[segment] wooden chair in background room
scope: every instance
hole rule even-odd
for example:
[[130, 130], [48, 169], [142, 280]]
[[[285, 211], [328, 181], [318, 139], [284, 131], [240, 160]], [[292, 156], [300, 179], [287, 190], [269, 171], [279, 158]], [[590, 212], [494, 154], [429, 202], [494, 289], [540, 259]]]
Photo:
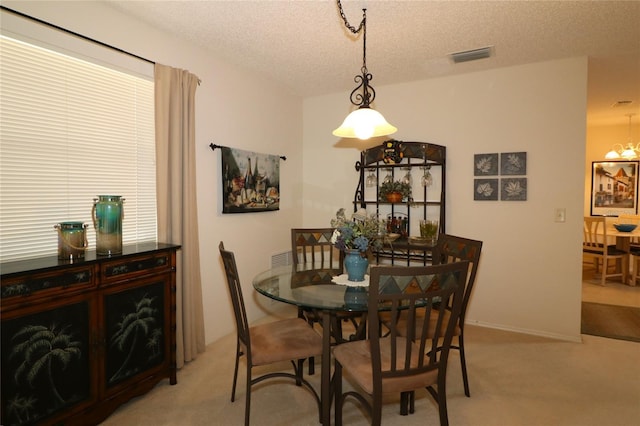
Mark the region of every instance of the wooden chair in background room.
[[[635, 236], [630, 238], [629, 249], [629, 262], [631, 262], [631, 275], [628, 279], [628, 283], [633, 286], [636, 286], [638, 278], [640, 280], [640, 237]], [[640, 227], [640, 215], [633, 215], [621, 214], [616, 221], [617, 223], [634, 224]]]
[[[314, 396], [318, 405], [320, 416], [320, 399], [316, 391], [308, 381], [303, 378], [303, 363], [305, 359], [321, 355], [322, 351], [322, 340], [319, 334], [313, 330], [305, 320], [300, 318], [285, 319], [265, 324], [249, 327], [236, 263], [233, 252], [225, 250], [223, 242], [219, 242], [219, 249], [223, 262], [235, 317], [237, 330], [236, 358], [231, 398], [232, 403], [235, 399], [235, 395], [240, 357], [245, 354], [246, 366], [245, 426], [249, 426], [250, 415], [251, 386], [269, 378], [287, 377], [295, 380], [296, 385], [308, 388]], [[290, 360], [294, 369], [294, 374], [280, 371], [265, 374], [252, 379], [252, 367], [276, 363]]]
[[[583, 257], [588, 258], [592, 258], [596, 274], [601, 269], [601, 277], [600, 282], [602, 286], [606, 286], [606, 279], [619, 277], [625, 283], [628, 271], [628, 254], [624, 251], [616, 248], [615, 244], [610, 244], [607, 228], [606, 218], [601, 216], [597, 217], [585, 216], [583, 230]], [[612, 266], [614, 271], [609, 273]]]
[[[446, 381], [447, 361], [454, 332], [462, 306], [469, 262], [456, 262], [450, 264], [426, 266], [379, 266], [371, 268], [368, 305], [369, 339], [344, 343], [333, 348], [335, 367], [333, 382], [335, 389], [335, 425], [342, 426], [343, 406], [346, 398], [351, 396], [358, 400], [370, 414], [372, 425], [380, 425], [384, 393], [400, 394], [404, 403], [414, 391], [425, 387], [438, 404], [441, 426], [448, 425], [446, 394]], [[389, 323], [389, 334], [381, 336], [378, 314], [379, 309], [388, 309], [394, 317], [402, 310], [406, 315], [405, 329], [400, 333], [396, 323]], [[342, 393], [343, 371], [347, 373], [356, 390]], [[427, 334], [428, 324], [435, 317], [437, 322], [432, 335]], [[426, 315], [418, 315], [418, 310], [424, 310]], [[441, 301], [451, 300], [450, 304]]]

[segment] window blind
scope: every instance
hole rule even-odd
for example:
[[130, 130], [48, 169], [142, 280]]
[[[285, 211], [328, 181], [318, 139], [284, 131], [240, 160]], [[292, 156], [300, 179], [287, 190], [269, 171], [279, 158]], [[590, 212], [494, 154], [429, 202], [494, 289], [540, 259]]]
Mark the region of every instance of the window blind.
[[68, 221], [80, 221], [86, 223], [89, 248], [95, 249], [95, 235], [91, 214], [93, 200], [99, 195], [119, 195], [124, 198], [123, 243], [156, 239], [155, 145], [154, 124], [154, 84], [152, 79], [114, 69], [8, 37], [0, 34], [0, 262], [57, 253], [57, 235], [53, 225]]

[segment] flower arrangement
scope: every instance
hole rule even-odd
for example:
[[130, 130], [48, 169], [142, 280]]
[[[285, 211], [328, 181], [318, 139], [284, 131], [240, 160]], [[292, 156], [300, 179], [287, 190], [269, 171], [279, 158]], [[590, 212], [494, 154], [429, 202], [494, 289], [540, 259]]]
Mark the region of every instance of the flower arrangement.
[[394, 193], [398, 193], [402, 195], [402, 201], [409, 201], [411, 197], [412, 191], [411, 186], [407, 183], [400, 181], [388, 181], [381, 184], [379, 191], [379, 201], [386, 201], [389, 194]]
[[331, 220], [331, 226], [336, 228], [331, 239], [331, 243], [337, 248], [342, 251], [350, 249], [358, 249], [363, 255], [371, 246], [379, 250], [382, 246], [385, 230], [385, 226], [383, 222], [379, 220], [375, 214], [369, 215], [362, 208], [352, 215], [351, 219], [347, 219], [345, 213], [344, 208], [340, 208], [336, 214], [336, 218]]

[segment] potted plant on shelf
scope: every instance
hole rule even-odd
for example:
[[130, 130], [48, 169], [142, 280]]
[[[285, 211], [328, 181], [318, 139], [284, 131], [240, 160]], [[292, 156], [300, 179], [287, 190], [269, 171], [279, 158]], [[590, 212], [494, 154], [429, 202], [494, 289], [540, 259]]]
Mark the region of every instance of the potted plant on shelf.
[[407, 183], [400, 181], [389, 181], [382, 184], [379, 189], [379, 201], [385, 201], [395, 203], [403, 201], [410, 201], [411, 197], [411, 186]]

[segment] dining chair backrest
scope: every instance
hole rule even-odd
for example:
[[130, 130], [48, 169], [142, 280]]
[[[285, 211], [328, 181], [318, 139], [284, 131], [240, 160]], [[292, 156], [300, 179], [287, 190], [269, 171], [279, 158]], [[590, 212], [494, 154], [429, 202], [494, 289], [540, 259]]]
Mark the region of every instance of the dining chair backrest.
[[331, 241], [335, 228], [293, 228], [291, 231], [291, 236], [292, 258], [294, 267], [297, 269], [307, 268], [321, 269], [337, 269], [342, 271], [343, 267], [343, 253], [334, 247]]
[[467, 306], [475, 283], [483, 243], [482, 241], [465, 238], [447, 234], [440, 234], [438, 241], [433, 253], [433, 264], [444, 264], [462, 261], [469, 261], [470, 263], [468, 276], [465, 284], [464, 295], [460, 316], [459, 323], [464, 324]]
[[605, 254], [608, 243], [606, 218], [602, 216], [598, 217], [584, 216], [583, 237], [583, 251], [593, 254], [599, 254], [603, 255]]
[[[379, 266], [371, 268], [368, 304], [368, 318], [372, 365], [374, 393], [381, 392], [382, 381], [386, 379], [401, 380], [441, 368], [438, 373], [439, 379], [444, 379], [449, 349], [463, 301], [464, 286], [467, 278], [469, 262], [463, 261], [441, 265], [417, 266]], [[401, 311], [405, 314], [406, 322], [400, 331], [394, 322], [388, 325], [389, 333], [382, 338], [378, 318], [378, 310], [388, 310], [392, 317], [397, 317]], [[433, 335], [428, 334], [428, 324], [433, 315], [437, 316], [437, 326]], [[451, 298], [450, 312], [445, 302]], [[418, 310], [426, 310], [426, 315], [418, 314]]]
[[223, 242], [219, 242], [219, 248], [220, 254], [223, 261], [225, 271], [235, 318], [236, 322], [237, 334], [239, 342], [243, 344], [247, 352], [247, 359], [251, 360], [251, 351], [249, 327], [248, 320], [245, 308], [241, 285], [238, 272], [234, 254], [233, 252], [225, 250]]

